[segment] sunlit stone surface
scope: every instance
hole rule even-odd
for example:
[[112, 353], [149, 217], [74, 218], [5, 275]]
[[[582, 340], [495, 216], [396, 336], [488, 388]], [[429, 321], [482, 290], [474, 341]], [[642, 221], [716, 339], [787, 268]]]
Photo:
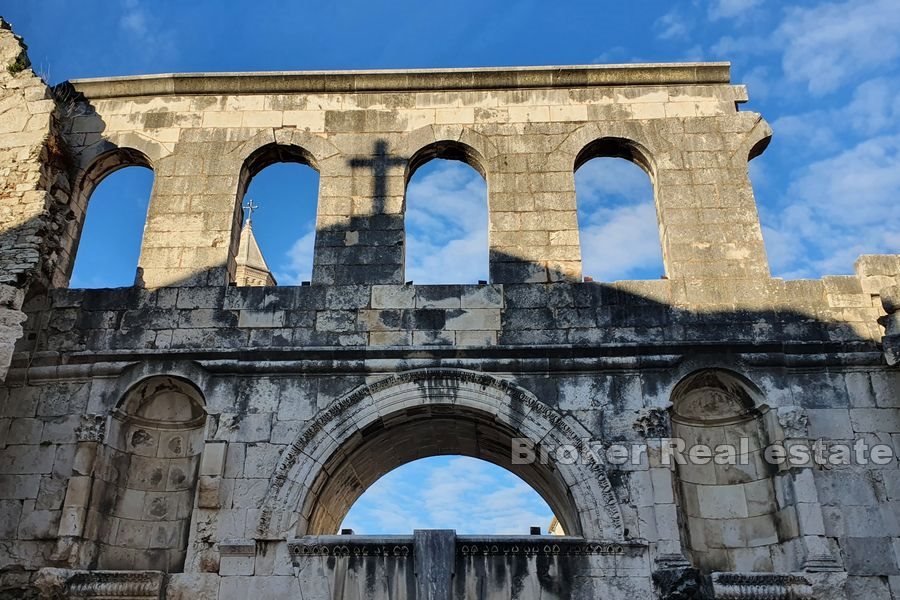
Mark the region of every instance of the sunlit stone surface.
[[[4, 23], [0, 33], [0, 423], [0, 598], [134, 598], [199, 599], [292, 598], [886, 598], [900, 594], [900, 475], [895, 458], [884, 465], [772, 465], [762, 454], [769, 445], [826, 439], [896, 448], [900, 427], [899, 256], [861, 256], [854, 275], [793, 282], [770, 278], [746, 163], [765, 149], [771, 131], [758, 114], [737, 111], [747, 94], [722, 63], [387, 72], [165, 75], [71, 82], [50, 92], [28, 67], [21, 43]], [[394, 538], [334, 535], [348, 509], [379, 476], [410, 461], [442, 453], [483, 458], [513, 471], [540, 493], [553, 510], [566, 536], [478, 537], [423, 531]], [[414, 170], [434, 157], [465, 161], [486, 177], [489, 209], [490, 283], [468, 285], [405, 285], [404, 188]], [[666, 278], [650, 281], [582, 282], [573, 171], [588, 160], [606, 155], [631, 160], [647, 171], [653, 184]], [[249, 178], [272, 162], [307, 163], [321, 174], [312, 285], [296, 287], [249, 286], [240, 258], [240, 208]], [[132, 163], [152, 167], [155, 179], [134, 289], [66, 289], [90, 193], [105, 174]], [[666, 464], [664, 439], [673, 434], [692, 444], [737, 444], [746, 465]], [[608, 464], [585, 458], [614, 444], [635, 450], [635, 464]], [[511, 449], [517, 439], [541, 444], [548, 460], [517, 465]], [[556, 451], [573, 447], [578, 461]]]

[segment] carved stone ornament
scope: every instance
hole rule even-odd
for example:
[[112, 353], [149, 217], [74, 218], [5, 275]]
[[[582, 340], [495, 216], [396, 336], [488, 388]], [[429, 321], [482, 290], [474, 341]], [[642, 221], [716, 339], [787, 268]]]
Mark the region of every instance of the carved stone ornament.
[[814, 600], [812, 583], [802, 576], [790, 574], [747, 573], [715, 573], [711, 575], [713, 596], [717, 600]]
[[81, 416], [81, 422], [76, 431], [77, 440], [80, 442], [102, 442], [105, 436], [106, 428], [106, 418], [104, 415], [92, 414], [86, 414]]
[[668, 412], [661, 408], [651, 408], [643, 413], [633, 424], [633, 429], [644, 438], [665, 438], [670, 436], [670, 422]]
[[805, 410], [799, 407], [783, 407], [778, 410], [777, 417], [780, 425], [784, 431], [786, 438], [804, 438], [808, 436], [808, 417]]
[[156, 571], [87, 571], [51, 568], [45, 568], [40, 570], [34, 584], [44, 600], [55, 600], [89, 598], [109, 600], [116, 599], [128, 600], [132, 599], [159, 598], [164, 584], [164, 573]]

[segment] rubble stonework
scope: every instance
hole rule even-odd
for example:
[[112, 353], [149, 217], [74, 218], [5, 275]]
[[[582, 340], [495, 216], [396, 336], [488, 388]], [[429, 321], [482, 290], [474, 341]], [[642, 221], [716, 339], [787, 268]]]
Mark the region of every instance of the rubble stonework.
[[11, 359], [15, 341], [22, 335], [21, 325], [26, 317], [21, 310], [28, 286], [47, 288], [52, 279], [52, 272], [59, 259], [56, 238], [61, 232], [66, 217], [64, 207], [69, 198], [69, 183], [63, 172], [70, 159], [57, 129], [56, 106], [46, 85], [32, 72], [22, 39], [13, 34], [8, 24], [0, 17], [0, 199], [0, 222], [4, 226], [0, 238], [0, 378], [4, 375]]
[[[899, 255], [861, 256], [854, 275], [790, 281], [770, 277], [747, 165], [767, 144], [772, 131], [758, 114], [737, 110], [747, 97], [724, 63], [370, 72], [163, 75], [74, 81], [51, 90], [29, 69], [22, 43], [3, 22], [0, 31], [0, 421], [0, 598], [432, 598], [900, 598], [900, 472], [896, 458], [885, 464], [771, 464], [763, 455], [771, 445], [809, 445], [819, 439], [899, 448], [900, 373], [897, 369]], [[348, 507], [381, 475], [414, 459], [446, 453], [470, 455], [507, 467], [544, 496], [566, 536], [460, 536], [438, 531], [383, 537], [335, 536]], [[488, 180], [491, 282], [477, 285], [414, 285], [404, 275], [404, 195], [409, 175], [435, 156], [467, 161]], [[646, 169], [654, 185], [666, 277], [654, 281], [582, 282], [574, 184], [575, 168], [600, 155], [630, 159]], [[279, 160], [308, 163], [321, 175], [312, 284], [274, 287], [240, 269], [241, 207], [251, 177]], [[153, 168], [155, 180], [133, 288], [90, 290], [66, 288], [90, 195], [103, 176], [129, 164]], [[668, 436], [709, 445], [746, 441], [742, 466], [667, 461]], [[512, 461], [516, 439], [548, 450], [569, 447], [584, 460]], [[624, 464], [588, 460], [592, 451], [636, 447], [640, 459]]]

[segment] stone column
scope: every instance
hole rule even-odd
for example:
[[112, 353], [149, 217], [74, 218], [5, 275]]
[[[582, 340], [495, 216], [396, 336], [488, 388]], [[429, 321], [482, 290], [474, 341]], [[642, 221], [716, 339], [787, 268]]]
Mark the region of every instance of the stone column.
[[[809, 467], [790, 467], [787, 471], [788, 480], [781, 483], [792, 487], [797, 517], [798, 536], [801, 540], [804, 553], [803, 570], [812, 573], [818, 572], [841, 571], [842, 568], [827, 543], [823, 514], [813, 469]], [[798, 407], [783, 407], [778, 410], [777, 417], [781, 429], [784, 435], [784, 444], [787, 448], [794, 442], [809, 446], [808, 416], [803, 409]]]
[[96, 467], [98, 452], [106, 434], [106, 418], [101, 415], [85, 415], [77, 432], [77, 442], [72, 474], [68, 481], [53, 559], [62, 561], [74, 568], [87, 567], [95, 550], [84, 543], [92, 538], [88, 530], [89, 514], [94, 483], [94, 472]]
[[240, 214], [236, 197], [241, 168], [240, 162], [226, 152], [231, 148], [226, 144], [227, 129], [184, 129], [173, 153], [156, 163], [155, 180], [142, 241], [137, 284], [150, 289], [169, 286], [223, 286], [227, 284], [237, 249], [235, 232], [239, 231]]

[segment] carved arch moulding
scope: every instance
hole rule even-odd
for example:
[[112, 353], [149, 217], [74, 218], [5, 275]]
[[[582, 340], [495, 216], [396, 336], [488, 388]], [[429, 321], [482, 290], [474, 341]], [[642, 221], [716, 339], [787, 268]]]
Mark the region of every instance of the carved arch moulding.
[[[281, 455], [260, 508], [256, 534], [259, 539], [282, 539], [295, 536], [335, 533], [346, 511], [364, 489], [355, 489], [345, 507], [328, 506], [337, 498], [346, 497], [346, 489], [332, 490], [337, 480], [343, 481], [342, 468], [356, 456], [367, 455], [371, 464], [373, 453], [381, 460], [378, 434], [389, 432], [409, 432], [408, 427], [435, 421], [435, 415], [446, 426], [471, 426], [486, 437], [476, 451], [450, 438], [429, 447], [425, 440], [423, 449], [403, 447], [398, 456], [384, 458], [384, 468], [361, 484], [367, 486], [383, 473], [412, 460], [438, 454], [464, 454], [487, 460], [513, 471], [543, 495], [568, 533], [592, 540], [625, 541], [626, 530], [616, 496], [601, 462], [580, 460], [572, 464], [536, 462], [518, 469], [502, 460], [512, 456], [509, 440], [517, 436], [548, 446], [570, 445], [582, 449], [592, 438], [591, 433], [575, 420], [563, 415], [515, 383], [483, 373], [453, 369], [420, 369], [395, 374], [362, 386], [334, 401], [318, 413]], [[428, 435], [417, 435], [416, 439], [429, 440]], [[415, 420], [426, 412], [430, 417]], [[353, 464], [345, 472], [353, 473]]]

